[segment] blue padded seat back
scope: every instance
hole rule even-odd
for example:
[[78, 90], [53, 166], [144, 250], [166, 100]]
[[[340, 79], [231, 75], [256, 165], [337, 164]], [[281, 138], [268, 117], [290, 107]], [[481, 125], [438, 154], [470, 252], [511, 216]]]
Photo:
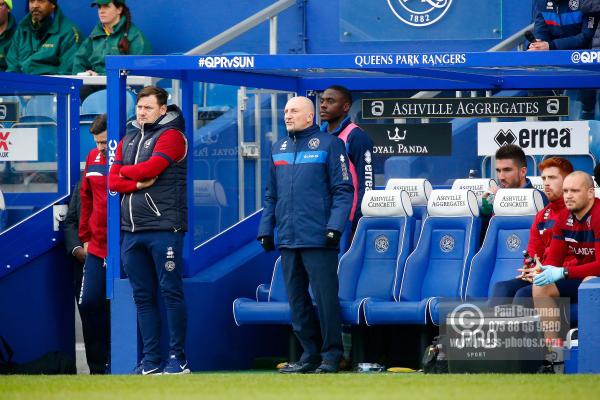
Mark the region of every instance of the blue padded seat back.
[[471, 259], [475, 253], [480, 231], [480, 219], [476, 217], [468, 217], [429, 217], [424, 221], [421, 235], [419, 241], [414, 250], [407, 260], [404, 273], [400, 281], [398, 297], [400, 301], [419, 301], [431, 297], [443, 297], [458, 298], [462, 296]]
[[278, 257], [275, 264], [271, 281], [270, 288], [269, 301], [275, 301], [286, 302], [288, 301], [288, 297], [282, 270], [281, 257]]
[[524, 215], [522, 216], [494, 216], [491, 220], [487, 230], [486, 237], [480, 250], [473, 258], [467, 282], [466, 293], [466, 299], [484, 298], [490, 296], [493, 286], [498, 282], [513, 279], [518, 273], [516, 269], [522, 267], [523, 257], [523, 250], [526, 250], [529, 239], [530, 227], [534, 219], [534, 215]]
[[427, 205], [418, 206], [413, 204], [413, 217], [415, 221], [415, 224], [413, 238], [413, 245], [411, 249], [412, 251], [417, 244], [421, 231], [423, 222], [427, 216]]

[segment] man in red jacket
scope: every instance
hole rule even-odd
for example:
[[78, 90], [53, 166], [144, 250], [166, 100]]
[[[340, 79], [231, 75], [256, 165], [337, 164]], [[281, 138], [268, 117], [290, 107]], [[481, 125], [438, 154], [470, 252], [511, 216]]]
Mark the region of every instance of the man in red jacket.
[[83, 249], [76, 249], [85, 255], [85, 261], [79, 303], [79, 311], [84, 314], [94, 338], [85, 346], [93, 346], [94, 354], [102, 355], [103, 360], [102, 365], [108, 364], [110, 348], [110, 321], [109, 304], [106, 298], [106, 277], [105, 258], [107, 254], [107, 196], [106, 189], [108, 172], [106, 158], [107, 136], [107, 123], [106, 114], [97, 117], [92, 124], [90, 131], [94, 136], [96, 147], [89, 152], [81, 184], [80, 192], [81, 204], [80, 208], [79, 237], [83, 245]]

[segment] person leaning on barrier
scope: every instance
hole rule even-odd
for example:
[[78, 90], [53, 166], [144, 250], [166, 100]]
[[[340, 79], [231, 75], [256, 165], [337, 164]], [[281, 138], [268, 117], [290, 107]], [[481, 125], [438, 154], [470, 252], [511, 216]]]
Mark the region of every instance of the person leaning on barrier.
[[[337, 270], [340, 239], [351, 210], [354, 190], [343, 141], [332, 135], [320, 131], [313, 121], [315, 112], [313, 103], [307, 97], [293, 97], [285, 106], [285, 122], [288, 136], [276, 142], [272, 147], [271, 162], [264, 198], [264, 207], [259, 228], [258, 239], [266, 251], [275, 250], [274, 231], [277, 227], [278, 245], [281, 255], [283, 274], [289, 300], [293, 329], [303, 348], [303, 354], [298, 362], [278, 370], [283, 373], [326, 373], [337, 372], [343, 351]], [[317, 306], [319, 319], [315, 314], [309, 290], [310, 283]]]
[[[139, 328], [142, 339], [142, 360], [134, 370], [135, 374], [186, 374], [190, 372], [184, 351], [187, 328], [187, 313], [183, 290], [183, 247], [184, 233], [187, 229], [187, 141], [184, 134], [185, 124], [181, 111], [176, 105], [167, 105], [168, 93], [162, 88], [147, 86], [138, 93], [136, 108], [136, 120], [128, 125], [127, 133], [117, 146], [115, 159], [109, 173], [109, 190], [121, 192], [121, 229], [122, 233], [121, 254], [123, 266], [129, 278], [137, 311]], [[165, 302], [169, 335], [169, 357], [165, 367], [161, 372], [160, 326], [160, 311], [158, 305], [158, 290]]]
[[57, 0], [29, 0], [29, 12], [19, 24], [13, 37], [10, 49], [7, 56], [8, 72], [15, 72], [42, 75], [71, 75], [74, 57], [80, 43], [80, 32], [71, 20], [64, 15], [57, 4]]
[[372, 189], [374, 176], [372, 165], [373, 141], [365, 131], [351, 121], [349, 111], [352, 104], [352, 94], [348, 89], [342, 86], [333, 85], [326, 89], [321, 96], [320, 105], [320, 116], [324, 123], [320, 126], [321, 131], [334, 135], [344, 141], [349, 161], [350, 170], [353, 179], [354, 197], [350, 218], [353, 234], [355, 231], [359, 220], [362, 215], [360, 207], [365, 191]]
[[[552, 157], [543, 161], [539, 166], [544, 187], [544, 191], [550, 203], [537, 213], [530, 229], [527, 251], [531, 257], [537, 257], [542, 264], [545, 260], [552, 238], [552, 229], [559, 219], [568, 213], [565, 206], [562, 187], [564, 178], [574, 170], [569, 160], [559, 157]], [[499, 299], [514, 298], [519, 301], [530, 301], [532, 295], [531, 290], [532, 275], [533, 269], [528, 270], [523, 266], [521, 275], [515, 279], [497, 282], [492, 289], [491, 299]], [[528, 261], [524, 259], [524, 265]]]
[[98, 7], [99, 23], [95, 25], [89, 36], [83, 42], [76, 53], [73, 65], [73, 74], [84, 73], [91, 75], [106, 74], [105, 61], [105, 55], [140, 55], [152, 53], [152, 48], [150, 43], [143, 34], [132, 22], [131, 13], [124, 0], [96, 0], [90, 5]]
[[12, 13], [12, 0], [0, 0], [0, 71], [5, 71], [7, 68], [6, 57], [12, 41], [12, 38], [16, 30], [17, 23]]

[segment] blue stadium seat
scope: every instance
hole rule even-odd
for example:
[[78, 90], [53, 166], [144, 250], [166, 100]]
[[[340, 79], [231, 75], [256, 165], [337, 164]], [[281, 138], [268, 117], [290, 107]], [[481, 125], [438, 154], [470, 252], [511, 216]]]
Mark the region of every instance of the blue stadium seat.
[[597, 163], [595, 157], [591, 154], [579, 154], [577, 155], [548, 155], [544, 156], [543, 160], [554, 156], [561, 157], [565, 158], [570, 161], [573, 166], [574, 170], [578, 170], [586, 172], [592, 175], [593, 170]]
[[[480, 250], [473, 258], [466, 285], [464, 300], [469, 301], [478, 301], [487, 300], [491, 295], [494, 285], [498, 282], [513, 279], [517, 274], [517, 268], [522, 267], [523, 257], [523, 252], [527, 247], [530, 229], [536, 213], [544, 207], [544, 201], [542, 193], [536, 189], [500, 189], [497, 193], [494, 203], [494, 215], [491, 219], [484, 241]], [[430, 305], [431, 319], [435, 324], [439, 324], [439, 301], [433, 301]], [[514, 195], [521, 198], [518, 202], [514, 202]]]
[[[30, 99], [22, 110], [22, 116], [42, 116], [50, 118], [53, 120], [56, 120], [57, 108], [57, 104], [56, 97], [52, 95], [36, 95]], [[22, 122], [22, 118], [20, 121]]]
[[437, 297], [458, 299], [462, 297], [471, 260], [477, 249], [481, 226], [476, 197], [472, 191], [442, 190], [433, 190], [428, 203], [428, 216], [424, 222], [420, 238], [413, 253], [408, 257], [404, 271], [397, 286], [399, 290], [396, 301], [381, 301], [374, 299], [366, 300], [363, 307], [367, 325], [386, 324], [426, 324], [428, 306], [431, 300]]
[[[107, 112], [108, 103], [107, 96], [107, 90], [103, 89], [93, 93], [84, 100], [81, 106], [81, 119], [92, 119], [96, 116]], [[135, 116], [136, 95], [130, 90], [126, 90], [126, 118], [128, 119]]]
[[543, 191], [544, 184], [541, 176], [529, 176], [525, 177], [528, 178], [532, 184], [533, 187], [538, 190]]
[[430, 196], [432, 189], [431, 183], [426, 179], [412, 179], [392, 178], [387, 181], [386, 190], [403, 190], [408, 192], [413, 212], [413, 218], [415, 221], [415, 226], [413, 240], [413, 246], [417, 244], [421, 231], [422, 223], [427, 216], [427, 202]]
[[363, 216], [360, 220], [350, 248], [341, 258], [338, 270], [339, 284], [339, 294], [343, 323], [358, 325], [361, 321], [361, 306], [368, 297], [386, 301], [395, 301], [397, 276], [402, 275], [406, 260], [412, 248], [414, 224], [409, 194], [405, 191], [389, 190], [372, 190], [365, 193], [361, 207]]
[[291, 319], [287, 293], [285, 286], [281, 264], [281, 256], [276, 260], [267, 298], [264, 298], [264, 292], [259, 298], [259, 292], [257, 288], [257, 299], [239, 298], [233, 301], [233, 313], [235, 322], [238, 326], [250, 324], [282, 324], [287, 325], [291, 323]]
[[[489, 177], [493, 176], [493, 172], [492, 168], [496, 168], [491, 165], [491, 156], [486, 156], [482, 158], [482, 162], [481, 166], [483, 177]], [[533, 175], [537, 175], [538, 173], [537, 167], [538, 161], [534, 156], [530, 155], [526, 155], [527, 169], [528, 174]]]

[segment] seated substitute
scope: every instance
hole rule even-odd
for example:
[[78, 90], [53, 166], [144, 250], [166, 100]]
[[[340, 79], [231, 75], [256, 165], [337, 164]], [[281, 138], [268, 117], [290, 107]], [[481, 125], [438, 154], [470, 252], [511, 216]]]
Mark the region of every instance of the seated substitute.
[[[562, 185], [565, 177], [574, 171], [570, 161], [560, 157], [553, 157], [545, 160], [539, 166], [544, 187], [544, 192], [548, 198], [549, 204], [538, 212], [531, 227], [527, 251], [530, 256], [538, 258], [542, 264], [545, 260], [552, 238], [552, 229], [558, 219], [568, 213], [565, 207]], [[522, 274], [515, 279], [497, 282], [492, 289], [492, 299], [515, 298], [515, 301], [520, 302], [525, 299], [528, 303], [532, 295], [531, 286], [533, 269], [527, 269], [525, 264], [528, 260], [524, 260], [524, 266], [520, 270]]]

